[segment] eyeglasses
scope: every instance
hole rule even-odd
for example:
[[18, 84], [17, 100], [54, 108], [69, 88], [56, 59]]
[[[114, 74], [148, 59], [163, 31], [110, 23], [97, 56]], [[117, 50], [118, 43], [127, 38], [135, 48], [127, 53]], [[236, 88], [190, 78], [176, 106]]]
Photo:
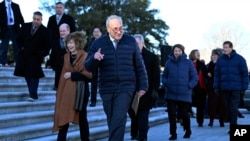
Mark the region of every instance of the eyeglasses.
[[108, 27], [113, 31], [111, 32], [117, 33], [118, 31], [123, 32], [123, 27], [119, 27], [118, 29], [118, 27], [114, 28]]

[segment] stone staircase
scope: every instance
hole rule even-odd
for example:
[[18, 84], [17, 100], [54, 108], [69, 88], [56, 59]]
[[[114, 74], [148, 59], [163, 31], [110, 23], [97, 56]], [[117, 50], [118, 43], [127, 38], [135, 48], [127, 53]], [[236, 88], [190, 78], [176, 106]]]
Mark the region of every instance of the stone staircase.
[[[55, 97], [56, 91], [52, 90], [53, 86], [54, 78], [54, 72], [49, 69], [44, 69], [45, 76], [47, 77], [40, 79], [38, 91], [39, 100], [34, 102], [27, 101], [28, 95], [28, 89], [25, 80], [21, 77], [17, 77], [13, 76], [14, 68], [8, 67], [0, 67], [0, 134], [0, 141], [24, 141], [22, 140], [31, 141], [55, 141], [57, 136], [57, 132], [52, 133], [53, 118], [54, 110]], [[98, 101], [96, 107], [88, 107], [88, 116], [90, 131], [90, 140], [96, 140], [104, 138], [108, 136], [108, 129], [106, 123], [106, 117], [103, 111], [100, 97], [98, 96]], [[150, 126], [152, 126], [166, 122], [167, 122], [167, 115], [165, 112], [165, 108], [153, 108], [150, 113]], [[69, 141], [79, 141], [79, 132], [78, 125], [71, 124], [69, 129], [68, 136], [67, 135]], [[130, 119], [128, 119], [126, 127], [126, 131], [130, 131]]]

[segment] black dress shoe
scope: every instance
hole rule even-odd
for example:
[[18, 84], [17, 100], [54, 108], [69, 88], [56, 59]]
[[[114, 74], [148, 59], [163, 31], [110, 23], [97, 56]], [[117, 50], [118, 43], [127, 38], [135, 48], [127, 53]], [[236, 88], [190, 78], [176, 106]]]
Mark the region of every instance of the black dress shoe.
[[147, 139], [145, 138], [139, 138], [138, 141], [147, 141]]
[[132, 136], [131, 139], [132, 140], [138, 140], [138, 137], [136, 137]]
[[209, 123], [208, 126], [213, 127], [213, 123]]
[[93, 102], [88, 106], [93, 107], [97, 106], [96, 105], [96, 104], [97, 103]]
[[220, 127], [224, 127], [224, 123], [223, 122], [221, 123], [220, 121]]
[[244, 118], [244, 116], [240, 113], [238, 113], [238, 117], [240, 118]]
[[184, 138], [190, 138], [191, 132], [191, 130], [187, 130], [189, 131], [186, 131], [183, 137]]
[[171, 135], [169, 139], [170, 140], [176, 140], [177, 139], [177, 135]]

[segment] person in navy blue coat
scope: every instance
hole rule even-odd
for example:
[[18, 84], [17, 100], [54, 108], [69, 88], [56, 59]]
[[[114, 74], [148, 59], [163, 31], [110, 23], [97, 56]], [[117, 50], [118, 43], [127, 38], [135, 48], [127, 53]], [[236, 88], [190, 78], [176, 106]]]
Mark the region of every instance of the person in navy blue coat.
[[190, 138], [191, 132], [189, 110], [192, 100], [192, 90], [196, 85], [198, 81], [198, 77], [197, 72], [191, 60], [187, 60], [187, 56], [184, 52], [184, 46], [180, 44], [177, 44], [173, 46], [173, 51], [169, 56], [169, 60], [166, 62], [162, 77], [162, 82], [165, 88], [165, 98], [167, 102], [167, 108], [170, 126], [170, 132], [171, 136], [170, 136], [169, 140], [175, 140], [177, 139], [176, 126], [176, 122], [177, 106], [180, 111], [182, 115], [183, 119], [183, 127], [185, 131], [183, 138]]
[[237, 54], [235, 50], [233, 49], [233, 45], [231, 41], [225, 41], [223, 44], [223, 50], [224, 54], [220, 57], [219, 57], [215, 66], [214, 79], [214, 84], [213, 86], [217, 94], [220, 90], [224, 94], [226, 107], [227, 108], [230, 125], [236, 125], [237, 123], [238, 108], [240, 103], [240, 96], [241, 92], [244, 92], [248, 87], [249, 82], [248, 73], [248, 69], [246, 61], [241, 55]]
[[123, 25], [122, 18], [116, 15], [112, 15], [107, 18], [106, 23], [106, 28], [108, 33], [97, 39], [92, 45], [89, 50], [88, 55], [86, 59], [84, 64], [86, 69], [92, 72], [96, 70], [97, 66], [99, 70], [98, 79], [98, 83], [100, 95], [102, 99], [103, 103], [104, 110], [107, 117], [107, 121], [109, 130], [109, 141], [124, 141], [124, 136], [127, 118], [127, 112], [131, 104], [134, 95], [136, 91], [140, 97], [144, 95], [148, 88], [148, 81], [147, 74], [143, 60], [139, 49], [135, 39], [133, 36], [123, 33]]

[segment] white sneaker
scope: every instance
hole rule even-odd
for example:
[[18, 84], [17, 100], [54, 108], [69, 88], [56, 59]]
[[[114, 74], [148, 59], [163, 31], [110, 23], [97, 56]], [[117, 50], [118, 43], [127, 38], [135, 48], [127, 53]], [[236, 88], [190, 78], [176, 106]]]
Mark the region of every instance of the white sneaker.
[[30, 97], [29, 96], [28, 101], [33, 102], [37, 100], [38, 99], [35, 99]]

